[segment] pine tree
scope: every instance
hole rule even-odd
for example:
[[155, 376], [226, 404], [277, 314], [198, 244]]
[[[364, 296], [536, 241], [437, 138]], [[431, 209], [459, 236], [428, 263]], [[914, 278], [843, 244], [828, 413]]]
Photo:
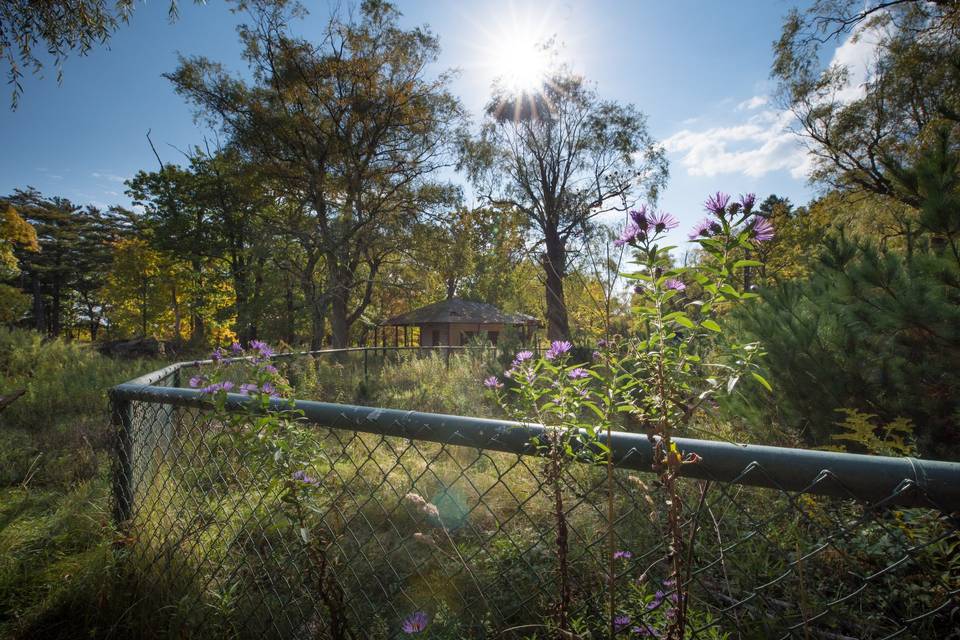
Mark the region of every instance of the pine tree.
[[877, 415], [884, 422], [906, 417], [916, 425], [919, 446], [925, 454], [950, 457], [960, 451], [960, 375], [955, 364], [960, 361], [960, 205], [960, 158], [951, 150], [945, 133], [909, 167], [888, 164], [889, 179], [900, 189], [901, 202], [911, 197], [919, 213], [918, 222], [904, 246], [884, 246], [868, 238], [852, 238], [842, 228], [824, 240], [819, 260], [806, 280], [793, 281], [762, 291], [762, 303], [746, 310], [742, 318], [746, 332], [760, 340], [768, 353], [765, 365], [778, 388], [773, 401], [756, 398], [768, 414], [801, 431], [811, 442], [822, 443], [837, 429], [841, 409], [853, 409]]

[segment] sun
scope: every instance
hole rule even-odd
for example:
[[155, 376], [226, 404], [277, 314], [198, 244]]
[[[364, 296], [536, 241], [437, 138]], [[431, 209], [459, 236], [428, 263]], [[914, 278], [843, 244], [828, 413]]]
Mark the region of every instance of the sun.
[[551, 0], [543, 0], [536, 5], [518, 5], [510, 1], [502, 11], [487, 16], [482, 22], [471, 21], [473, 34], [469, 46], [474, 49], [470, 66], [479, 71], [478, 77], [495, 84], [502, 90], [517, 94], [539, 93], [554, 69], [559, 51], [560, 26], [555, 19], [554, 4]]
[[541, 88], [548, 75], [550, 64], [548, 45], [537, 40], [535, 35], [526, 34], [512, 28], [511, 32], [505, 33], [494, 46], [490, 63], [496, 79], [504, 88], [513, 93], [524, 93], [535, 92]]

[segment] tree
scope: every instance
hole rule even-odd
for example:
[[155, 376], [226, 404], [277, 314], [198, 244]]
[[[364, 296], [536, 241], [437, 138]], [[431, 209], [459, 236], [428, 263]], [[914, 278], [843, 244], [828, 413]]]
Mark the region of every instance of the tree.
[[[884, 164], [907, 161], [944, 125], [956, 132], [960, 119], [960, 68], [956, 64], [960, 51], [960, 5], [955, 2], [925, 2], [917, 0], [874, 1], [848, 0], [818, 0], [806, 12], [791, 11], [775, 46], [774, 76], [778, 79], [780, 101], [794, 112], [815, 164], [813, 178], [839, 189], [858, 189], [894, 198], [904, 195], [894, 185]], [[823, 66], [821, 46], [849, 35], [851, 44], [872, 44], [875, 50], [866, 76], [862, 82], [857, 76], [860, 70], [838, 62]]]
[[[956, 172], [960, 157], [943, 138], [928, 147], [909, 163], [883, 176], [897, 191], [897, 202], [919, 197], [919, 207], [903, 225], [914, 230], [896, 242], [882, 243], [876, 233], [851, 237], [842, 226], [822, 241], [820, 255], [811, 268], [809, 278], [783, 282], [761, 292], [762, 304], [742, 308], [745, 333], [761, 341], [767, 354], [765, 363], [777, 388], [776, 403], [755, 399], [768, 415], [803, 433], [810, 442], [823, 443], [836, 428], [842, 410], [855, 410], [877, 415], [885, 423], [906, 417], [914, 424], [922, 452], [939, 457], [955, 456], [960, 447], [960, 380], [955, 365], [960, 355], [960, 205], [960, 183]], [[833, 198], [823, 200], [836, 206], [843, 201]]]
[[[313, 317], [312, 346], [321, 345], [326, 314], [329, 309], [333, 345], [346, 346], [352, 326], [369, 305], [378, 271], [395, 247], [403, 229], [417, 218], [439, 191], [429, 180], [432, 173], [447, 163], [445, 149], [463, 118], [460, 105], [447, 90], [449, 74], [428, 79], [425, 66], [436, 60], [439, 48], [436, 37], [425, 29], [402, 30], [398, 25], [399, 14], [390, 3], [370, 0], [363, 3], [358, 18], [331, 16], [319, 45], [291, 35], [289, 19], [297, 14], [282, 3], [250, 2], [254, 21], [239, 30], [253, 77], [251, 83], [228, 75], [221, 66], [203, 58], [185, 59], [169, 77], [176, 89], [216, 122], [275, 184], [281, 198], [290, 204], [283, 227], [303, 248], [302, 290]], [[316, 273], [323, 269], [323, 289], [317, 286]]]
[[96, 339], [103, 320], [104, 310], [101, 294], [113, 257], [113, 246], [119, 238], [132, 232], [130, 214], [118, 209], [103, 211], [93, 206], [81, 207], [63, 198], [48, 198], [32, 188], [24, 191], [18, 190], [6, 199], [22, 214], [22, 219], [36, 230], [36, 249], [28, 244], [17, 247], [17, 258], [20, 264], [19, 288], [31, 297], [32, 304], [28, 317], [35, 330], [51, 336], [69, 335], [86, 331], [90, 339]]
[[500, 307], [513, 288], [507, 286], [512, 271], [525, 254], [525, 218], [515, 210], [489, 207], [469, 208], [459, 206], [445, 214], [419, 224], [412, 232], [411, 268], [422, 274], [428, 274], [436, 281], [435, 290], [428, 292], [429, 302], [441, 297], [448, 299], [456, 296], [485, 301]]
[[[196, 294], [191, 302], [191, 335], [195, 341], [204, 342], [206, 338], [203, 320], [206, 290], [211, 280], [220, 279], [221, 264], [229, 271], [235, 297], [236, 329], [243, 343], [257, 337], [256, 311], [260, 292], [256, 275], [266, 253], [258, 249], [271, 234], [265, 232], [264, 219], [273, 208], [273, 200], [268, 191], [268, 184], [252, 165], [244, 160], [236, 149], [230, 148], [211, 153], [197, 148], [191, 155], [188, 169], [165, 163], [158, 172], [141, 171], [128, 182], [128, 193], [137, 205], [145, 207], [141, 223], [150, 228], [155, 248], [189, 261], [194, 275], [191, 288]], [[211, 265], [215, 272], [207, 273]]]
[[12, 323], [18, 320], [29, 307], [29, 298], [15, 288], [2, 282], [17, 277], [20, 273], [19, 260], [15, 252], [16, 249], [32, 252], [39, 252], [39, 246], [34, 228], [20, 216], [11, 204], [0, 200], [0, 272], [0, 296], [5, 302], [0, 312], [0, 323]]
[[20, 274], [19, 261], [15, 253], [16, 248], [32, 252], [39, 252], [36, 232], [32, 226], [18, 214], [13, 205], [8, 202], [0, 201], [0, 209], [2, 213], [0, 217], [0, 279], [10, 279]]
[[[119, 26], [128, 21], [134, 7], [134, 0], [5, 0], [0, 6], [0, 57], [8, 66], [8, 83], [13, 85], [12, 108], [16, 108], [22, 89], [20, 82], [26, 68], [37, 74], [44, 68], [43, 62], [34, 52], [34, 46], [41, 44], [45, 52], [53, 57], [59, 81], [62, 75], [62, 63], [72, 51], [85, 56], [95, 45], [105, 43]], [[177, 0], [171, 0], [168, 11], [170, 20], [176, 20], [178, 13]]]
[[654, 202], [668, 175], [666, 154], [647, 132], [645, 116], [633, 106], [602, 100], [584, 79], [561, 67], [535, 93], [515, 94], [496, 86], [478, 139], [465, 142], [463, 163], [484, 199], [492, 205], [511, 207], [523, 213], [535, 235], [536, 246], [544, 248], [540, 260], [544, 275], [548, 336], [554, 340], [571, 337], [564, 288], [571, 239], [581, 238], [593, 219], [603, 212], [626, 209], [632, 201], [634, 188], [641, 187], [649, 200]]

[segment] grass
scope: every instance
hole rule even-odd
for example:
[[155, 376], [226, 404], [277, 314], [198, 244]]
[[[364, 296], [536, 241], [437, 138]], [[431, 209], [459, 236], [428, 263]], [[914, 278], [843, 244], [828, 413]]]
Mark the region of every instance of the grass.
[[[314, 637], [324, 628], [305, 545], [257, 464], [215, 436], [218, 430], [184, 409], [175, 415], [181, 429], [168, 456], [144, 460], [135, 519], [127, 536], [117, 535], [110, 522], [108, 422], [104, 389], [163, 363], [111, 361], [80, 345], [41, 341], [25, 332], [0, 332], [0, 389], [27, 387], [29, 392], [0, 419], [0, 638], [197, 638]], [[503, 454], [318, 429], [316, 455], [306, 462], [323, 487], [314, 500], [313, 534], [329, 541], [353, 621], [362, 621], [369, 640], [392, 636], [404, 616], [422, 607], [431, 613], [430, 638], [486, 637], [489, 629], [542, 620], [553, 604], [554, 546], [552, 503], [540, 461]], [[774, 491], [714, 488], [701, 514], [702, 528], [695, 541], [698, 559], [711, 560], [722, 547], [726, 552], [698, 579], [696, 617], [703, 624], [719, 621], [717, 629], [740, 630], [742, 637], [763, 637], [786, 621], [797, 623], [798, 593], [807, 615], [859, 585], [850, 574], [868, 575], [891, 560], [906, 541], [931, 540], [943, 535], [942, 525], [914, 513], [884, 514], [830, 544], [732, 615], [711, 617], [719, 594], [738, 598], [773, 576], [788, 573], [792, 561], [859, 516], [853, 504], [809, 498], [794, 506]], [[383, 361], [370, 357], [366, 380], [361, 359], [325, 360], [298, 359], [281, 366], [301, 397], [435, 412], [495, 416], [500, 414], [478, 382], [497, 369], [483, 357], [465, 354], [446, 361], [438, 356]], [[564, 481], [578, 615], [593, 626], [602, 618], [606, 547], [604, 470], [574, 464]], [[634, 560], [619, 567], [621, 601], [640, 598], [636, 581], [642, 574], [653, 585], [664, 577], [653, 560], [663, 552], [657, 513], [663, 498], [652, 481], [618, 471], [615, 510], [618, 546], [635, 552]], [[894, 610], [907, 614], [944, 596], [930, 572], [909, 561], [873, 582], [865, 592], [819, 619], [812, 631], [860, 632], [883, 619], [861, 620], [849, 612]], [[956, 534], [922, 550], [930, 568], [950, 559]], [[439, 508], [439, 522], [423, 515], [405, 498], [415, 492]], [[935, 615], [925, 622], [932, 636], [946, 627]], [[697, 486], [688, 482], [684, 500], [694, 509]], [[940, 578], [957, 580], [955, 561]]]
[[164, 363], [157, 361], [114, 361], [99, 355], [88, 346], [58, 340], [46, 341], [33, 332], [0, 329], [0, 391], [24, 388], [28, 392], [0, 413], [0, 638], [56, 637], [89, 637], [107, 624], [97, 612], [109, 610], [105, 602], [116, 587], [108, 482], [110, 433], [108, 425], [106, 388]]

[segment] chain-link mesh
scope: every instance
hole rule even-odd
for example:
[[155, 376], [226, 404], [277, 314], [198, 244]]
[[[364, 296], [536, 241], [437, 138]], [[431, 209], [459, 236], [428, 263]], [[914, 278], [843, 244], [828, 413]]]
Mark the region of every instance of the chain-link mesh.
[[[175, 629], [178, 636], [307, 638], [335, 636], [381, 638], [403, 637], [402, 622], [415, 611], [428, 612], [435, 637], [531, 637], [554, 614], [557, 598], [557, 496], [541, 457], [458, 445], [462, 435], [454, 429], [446, 443], [313, 425], [305, 478], [310, 485], [309, 513], [298, 519], [271, 476], [271, 464], [236, 444], [223, 423], [194, 401], [176, 405], [113, 391], [113, 407], [119, 431], [116, 490], [132, 584], [152, 608], [155, 624]], [[682, 480], [688, 574], [690, 638], [824, 638], [957, 637], [960, 561], [957, 516], [936, 508], [900, 507], [899, 494], [920, 491], [914, 478], [905, 478], [885, 501], [866, 502], [851, 491], [833, 498], [816, 495], [823, 484], [842, 494], [847, 480], [825, 471], [811, 477], [802, 492], [748, 485], [776, 485], [773, 469], [751, 462], [735, 480]], [[615, 602], [643, 602], [621, 633], [653, 634], [670, 600], [662, 510], [666, 498], [653, 475], [630, 470], [621, 460], [609, 483], [606, 467], [572, 462], [565, 465], [560, 483], [563, 519], [569, 531], [568, 556], [574, 620], [604, 620], [609, 603], [610, 513], [616, 550]], [[331, 631], [331, 618], [343, 620], [343, 629]]]

